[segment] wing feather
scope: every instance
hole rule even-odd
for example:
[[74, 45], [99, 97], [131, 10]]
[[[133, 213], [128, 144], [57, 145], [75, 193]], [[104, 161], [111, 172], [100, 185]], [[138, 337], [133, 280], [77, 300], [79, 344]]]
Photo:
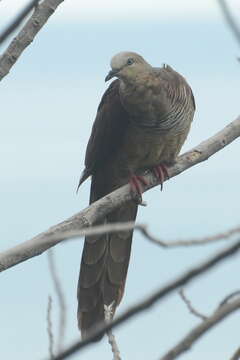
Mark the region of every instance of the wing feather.
[[92, 132], [87, 147], [85, 159], [85, 168], [80, 179], [78, 187], [90, 176], [94, 174], [106, 161], [111, 161], [120, 145], [125, 133], [129, 120], [129, 116], [121, 102], [119, 92], [119, 81], [118, 79], [112, 82], [104, 94], [98, 107], [97, 114], [92, 128]]

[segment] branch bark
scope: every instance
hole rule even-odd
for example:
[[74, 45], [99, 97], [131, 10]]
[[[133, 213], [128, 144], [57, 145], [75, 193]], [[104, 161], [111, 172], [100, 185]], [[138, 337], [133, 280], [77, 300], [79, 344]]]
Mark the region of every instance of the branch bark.
[[[130, 186], [127, 184], [104, 197], [70, 218], [52, 227], [48, 230], [25, 242], [9, 250], [0, 253], [0, 272], [40, 254], [61, 241], [73, 236], [78, 232], [79, 237], [79, 230], [83, 230], [82, 235], [84, 235], [92, 229], [86, 229], [93, 225], [100, 219], [124, 203], [132, 199], [132, 194], [130, 190]], [[204, 161], [240, 136], [240, 116], [223, 129], [216, 134], [189, 151], [179, 157], [175, 165], [169, 168], [169, 176], [173, 177], [178, 175], [189, 168]], [[149, 185], [146, 189], [147, 190], [159, 184], [153, 173], [149, 172], [145, 177]]]
[[0, 58], [0, 81], [7, 75], [12, 67], [18, 59], [27, 46], [31, 43], [37, 34], [57, 8], [64, 0], [45, 0], [35, 8], [35, 10], [33, 14], [23, 27], [19, 33], [12, 41], [6, 50]]
[[39, 0], [32, 0], [16, 17], [7, 27], [0, 35], [0, 44], [2, 44], [5, 40], [20, 24], [23, 20], [37, 4], [38, 4]]
[[[56, 356], [55, 360], [63, 360], [89, 345], [101, 335], [125, 322], [129, 319], [151, 307], [158, 301], [162, 300], [168, 296], [174, 291], [180, 287], [190, 282], [198, 276], [203, 274], [218, 264], [235, 254], [240, 250], [240, 238], [235, 244], [222, 251], [203, 262], [192, 268], [172, 281], [168, 282], [164, 287], [162, 287], [142, 301], [133, 306], [119, 316], [113, 321], [105, 325], [100, 327], [86, 339], [82, 341], [78, 341], [61, 353]], [[238, 307], [240, 304], [240, 299], [237, 300], [223, 306], [218, 310], [217, 321], [219, 321], [235, 309], [233, 304], [238, 303]], [[210, 319], [207, 329], [213, 326]], [[199, 336], [203, 333], [201, 331]], [[223, 309], [222, 312], [219, 310]]]
[[230, 360], [239, 360], [240, 358], [240, 346], [235, 352], [231, 358]]

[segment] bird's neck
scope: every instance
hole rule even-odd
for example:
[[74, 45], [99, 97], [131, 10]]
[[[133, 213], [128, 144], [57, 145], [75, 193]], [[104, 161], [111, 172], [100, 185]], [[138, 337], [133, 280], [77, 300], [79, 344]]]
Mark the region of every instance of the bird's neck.
[[136, 91], [140, 88], [148, 88], [149, 86], [152, 82], [153, 76], [154, 78], [153, 72], [151, 68], [148, 68], [144, 73], [138, 74], [132, 77], [123, 78], [123, 77], [119, 79], [120, 81], [120, 91]]

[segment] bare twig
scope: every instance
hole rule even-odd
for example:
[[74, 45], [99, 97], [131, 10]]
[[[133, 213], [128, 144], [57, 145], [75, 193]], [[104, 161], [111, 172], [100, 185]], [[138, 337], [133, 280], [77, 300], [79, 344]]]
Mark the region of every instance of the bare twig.
[[[115, 337], [111, 329], [107, 331], [108, 341], [111, 346], [112, 352], [114, 357], [113, 360], [121, 360], [120, 353]], [[106, 323], [108, 323], [112, 321], [113, 315], [113, 307], [114, 303], [113, 303], [109, 305], [110, 306], [104, 305], [104, 311]]]
[[236, 23], [236, 22], [225, 0], [218, 0], [220, 6], [225, 19], [236, 39], [239, 45], [240, 45], [240, 29]]
[[235, 352], [231, 358], [229, 359], [232, 360], [239, 360], [240, 358], [240, 346]]
[[62, 350], [64, 342], [66, 325], [66, 306], [64, 293], [61, 284], [57, 271], [54, 256], [53, 250], [51, 249], [50, 249], [47, 254], [48, 254], [48, 260], [50, 273], [52, 278], [57, 297], [59, 303], [60, 313], [60, 318], [58, 335], [57, 348], [57, 353], [60, 353]]
[[210, 329], [217, 324], [227, 316], [240, 308], [240, 299], [238, 299], [225, 305], [220, 308], [199, 325], [193, 329], [175, 346], [162, 357], [161, 356], [160, 360], [171, 360], [175, 359], [180, 355], [191, 348], [192, 345], [204, 334]]
[[2, 44], [5, 40], [20, 24], [23, 20], [38, 3], [39, 0], [32, 0], [16, 17], [7, 27], [0, 35], [0, 44]]
[[48, 296], [48, 300], [47, 315], [47, 330], [49, 341], [49, 348], [50, 360], [54, 360], [54, 338], [52, 330], [52, 323], [51, 319], [52, 307], [52, 300], [51, 296]]
[[[127, 320], [135, 316], [141, 312], [149, 308], [158, 301], [162, 300], [168, 296], [174, 291], [180, 287], [188, 283], [195, 278], [212, 268], [217, 264], [230, 257], [236, 253], [240, 250], [240, 238], [235, 244], [228, 248], [223, 250], [202, 263], [192, 268], [188, 271], [167, 284], [163, 287], [159, 289], [154, 293], [135, 305], [130, 308], [110, 323], [100, 327], [95, 331], [86, 339], [82, 341], [78, 341], [68, 348], [61, 353], [57, 355], [55, 360], [62, 360], [72, 355], [81, 349], [91, 344], [96, 339], [108, 331], [118, 326]], [[225, 304], [227, 309], [232, 309], [234, 303]], [[219, 308], [219, 314], [224, 314], [225, 308], [224, 305], [222, 313]], [[204, 323], [209, 320], [209, 317]]]
[[191, 302], [186, 296], [183, 289], [180, 289], [179, 292], [179, 294], [182, 299], [186, 305], [188, 309], [190, 312], [191, 313], [197, 317], [198, 317], [202, 320], [206, 320], [208, 317], [204, 315], [199, 312], [192, 306]]
[[17, 36], [13, 39], [11, 43], [3, 54], [0, 58], [0, 80], [7, 75], [10, 70], [27, 46], [32, 42], [36, 35], [54, 12], [56, 9], [64, 0], [45, 0], [35, 8], [34, 14], [30, 17]]
[[[79, 231], [83, 230], [82, 235], [89, 233], [93, 230], [85, 229], [90, 227], [100, 219], [123, 204], [132, 199], [132, 195], [129, 185], [125, 185], [92, 204], [92, 205], [68, 219], [33, 238], [15, 247], [4, 252], [0, 253], [0, 271], [2, 271], [35, 256], [39, 255], [51, 247], [70, 236], [79, 236]], [[237, 119], [228, 125], [222, 130], [186, 153], [180, 156], [175, 164], [169, 168], [169, 173], [170, 177], [176, 176], [191, 167], [204, 161], [240, 136], [240, 115]], [[159, 183], [154, 174], [148, 173], [145, 177], [149, 185], [146, 190], [155, 186]], [[103, 228], [101, 231], [107, 232]], [[211, 240], [207, 238], [208, 243]], [[240, 229], [235, 230], [236, 232]]]
[[172, 247], [193, 246], [208, 245], [220, 240], [225, 240], [231, 237], [232, 236], [240, 233], [240, 226], [238, 226], [227, 231], [216, 234], [215, 235], [198, 238], [187, 239], [187, 240], [182, 239], [171, 241], [165, 241], [158, 238], [149, 233], [148, 229], [147, 231], [147, 226], [145, 225], [136, 224], [133, 228], [137, 229], [143, 233], [147, 239], [154, 243], [163, 247]]
[[236, 290], [238, 291], [235, 291], [230, 294], [223, 299], [219, 305], [219, 307], [220, 307], [226, 304], [230, 301], [231, 301], [235, 298], [240, 296], [240, 290]]

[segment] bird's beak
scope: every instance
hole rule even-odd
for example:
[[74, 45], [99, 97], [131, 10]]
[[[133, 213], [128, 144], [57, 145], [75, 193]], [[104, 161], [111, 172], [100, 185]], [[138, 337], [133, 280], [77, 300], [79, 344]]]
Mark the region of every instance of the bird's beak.
[[118, 72], [117, 70], [112, 70], [110, 71], [109, 72], [107, 76], [106, 75], [105, 82], [106, 82], [113, 78]]

